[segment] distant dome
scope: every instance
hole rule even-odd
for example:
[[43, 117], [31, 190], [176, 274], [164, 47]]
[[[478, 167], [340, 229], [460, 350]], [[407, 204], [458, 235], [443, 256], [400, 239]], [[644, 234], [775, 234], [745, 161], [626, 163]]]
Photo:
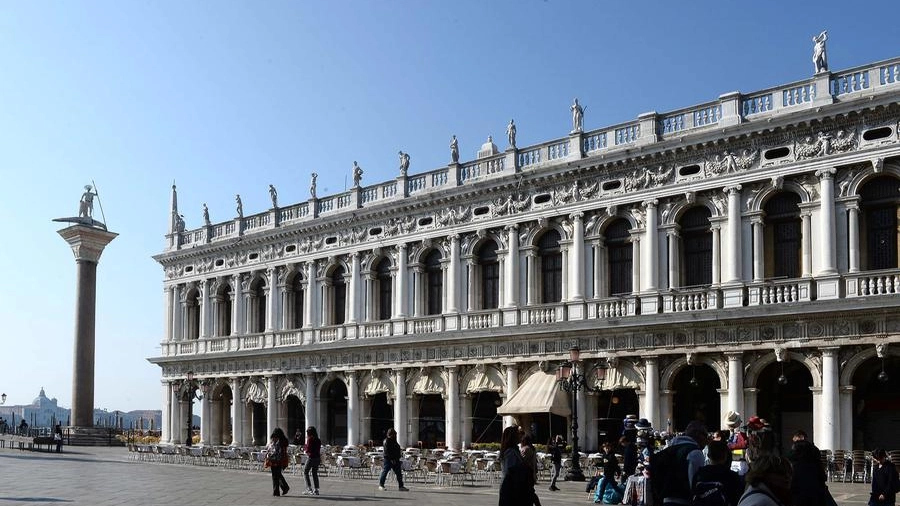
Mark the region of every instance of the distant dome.
[[492, 136], [489, 136], [486, 142], [482, 145], [477, 154], [477, 158], [483, 158], [491, 156], [500, 153], [496, 145], [493, 141]]
[[39, 393], [38, 397], [33, 400], [32, 405], [41, 405], [43, 399], [47, 399], [43, 387], [42, 387]]

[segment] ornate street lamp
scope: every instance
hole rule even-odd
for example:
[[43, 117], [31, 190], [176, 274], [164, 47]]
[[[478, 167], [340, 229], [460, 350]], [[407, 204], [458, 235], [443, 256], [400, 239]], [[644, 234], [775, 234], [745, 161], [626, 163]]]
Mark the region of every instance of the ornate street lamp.
[[[556, 374], [559, 387], [568, 393], [572, 393], [572, 464], [565, 478], [570, 481], [586, 481], [580, 465], [580, 457], [578, 443], [578, 419], [577, 392], [582, 390], [587, 391], [599, 391], [603, 388], [594, 388], [589, 385], [584, 374], [578, 374], [578, 363], [580, 359], [580, 350], [576, 344], [570, 350], [570, 360], [560, 365]], [[596, 378], [601, 387], [607, 371], [608, 363], [604, 360], [599, 362], [596, 370]]]
[[3, 393], [0, 396], [0, 405], [5, 404], [7, 398], [7, 394]]
[[[193, 414], [193, 400], [202, 400], [203, 396], [209, 390], [209, 384], [204, 381], [198, 385], [194, 380], [194, 374], [192, 371], [188, 371], [186, 377], [186, 385], [188, 402], [187, 423], [187, 434], [185, 442], [186, 446], [192, 446], [192, 438], [193, 426], [192, 422]], [[201, 393], [197, 392], [199, 386]]]

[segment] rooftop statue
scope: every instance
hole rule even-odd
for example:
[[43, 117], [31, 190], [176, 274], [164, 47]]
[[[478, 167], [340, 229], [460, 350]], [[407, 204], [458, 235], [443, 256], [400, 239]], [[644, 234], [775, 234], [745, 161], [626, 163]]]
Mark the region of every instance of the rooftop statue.
[[507, 127], [507, 131], [509, 147], [516, 148], [516, 126], [513, 119], [511, 119]]
[[316, 174], [315, 172], [311, 174], [310, 193], [310, 197], [314, 199], [316, 198], [316, 188], [317, 172]]
[[583, 117], [584, 109], [579, 103], [577, 98], [575, 98], [573, 104], [570, 108], [572, 112], [572, 120], [573, 126], [572, 133], [583, 132]]
[[813, 61], [815, 66], [815, 74], [828, 71], [826, 47], [827, 35], [827, 31], [823, 31], [818, 35], [813, 37], [814, 47]]
[[459, 159], [459, 153], [457, 137], [453, 134], [450, 144], [451, 155], [451, 159], [452, 163], [458, 163]]
[[204, 223], [206, 226], [210, 226], [211, 222], [210, 221], [209, 211], [206, 203], [203, 203], [203, 217]]
[[277, 196], [277, 191], [274, 185], [270, 184], [269, 187], [269, 193], [272, 204], [272, 208], [274, 209], [278, 207], [277, 200], [278, 194]]
[[353, 175], [352, 173], [353, 181], [353, 187], [360, 187], [361, 179], [363, 174], [363, 170], [358, 165], [355, 160], [353, 163]]
[[400, 170], [401, 176], [406, 176], [409, 167], [410, 161], [410, 157], [408, 153], [405, 153], [399, 150]]
[[236, 204], [236, 210], [238, 219], [239, 218], [243, 218], [243, 211], [241, 198], [239, 194], [236, 194], [235, 200]]

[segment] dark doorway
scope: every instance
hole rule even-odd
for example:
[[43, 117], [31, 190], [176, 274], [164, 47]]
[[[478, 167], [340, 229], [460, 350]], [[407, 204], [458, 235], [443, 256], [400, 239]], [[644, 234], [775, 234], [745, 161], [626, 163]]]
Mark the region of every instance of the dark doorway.
[[632, 389], [622, 389], [618, 390], [604, 390], [597, 395], [597, 413], [598, 441], [599, 445], [606, 441], [617, 443], [623, 431], [626, 414], [639, 414], [639, 405], [636, 391]]
[[[263, 403], [250, 402], [252, 421], [252, 436], [253, 444], [258, 446], [267, 444], [268, 440], [267, 428], [266, 407]], [[274, 405], [271, 409], [275, 409]]]
[[419, 417], [418, 440], [421, 441], [424, 448], [437, 448], [437, 442], [445, 442], [445, 406], [442, 396], [437, 394], [419, 395]]
[[303, 404], [297, 396], [291, 395], [285, 400], [286, 418], [286, 434], [289, 439], [293, 439], [299, 429], [301, 439], [305, 439], [305, 410]]
[[[792, 433], [801, 428], [814, 439], [818, 436], [813, 431], [813, 397], [810, 389], [813, 383], [811, 374], [804, 364], [793, 360], [781, 362], [773, 362], [763, 369], [757, 382], [758, 393], [757, 400], [757, 414], [771, 425], [775, 436], [776, 447], [783, 451], [790, 447]], [[784, 379], [779, 380], [783, 373]]]
[[[900, 397], [897, 393], [900, 389], [900, 357], [886, 357], [883, 362], [885, 375], [880, 380], [879, 376], [882, 371], [882, 360], [874, 357], [859, 366], [854, 374], [852, 384], [856, 387], [853, 393], [853, 432], [853, 449], [863, 449], [884, 448], [890, 450], [900, 448], [900, 433], [896, 430], [900, 423]], [[842, 430], [849, 430], [848, 423], [842, 420]]]
[[386, 393], [382, 392], [371, 396], [370, 401], [370, 411], [369, 415], [370, 427], [370, 431], [369, 438], [378, 445], [384, 440], [388, 429], [393, 427], [393, 409], [392, 405], [388, 404], [388, 397]]
[[675, 392], [673, 396], [673, 417], [671, 429], [677, 432], [684, 431], [689, 422], [696, 420], [703, 422], [709, 430], [714, 430], [720, 426], [720, 395], [718, 391], [720, 384], [718, 376], [712, 368], [706, 364], [686, 365], [676, 375], [673, 382], [673, 388]]
[[347, 445], [347, 435], [348, 421], [347, 410], [348, 406], [346, 385], [340, 379], [335, 379], [328, 386], [326, 392], [325, 421], [327, 426], [320, 431], [320, 437], [325, 441], [333, 445]]
[[499, 443], [503, 428], [502, 417], [497, 414], [497, 407], [502, 403], [499, 393], [495, 392], [486, 391], [472, 394], [472, 434], [464, 436], [464, 440], [476, 443]]

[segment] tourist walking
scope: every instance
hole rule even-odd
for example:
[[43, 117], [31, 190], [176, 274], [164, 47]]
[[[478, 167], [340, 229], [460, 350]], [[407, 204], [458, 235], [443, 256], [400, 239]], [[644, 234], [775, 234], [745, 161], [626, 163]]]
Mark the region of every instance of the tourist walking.
[[[304, 467], [304, 475], [307, 489], [304, 494], [311, 495], [319, 495], [319, 482], [318, 469], [321, 463], [321, 443], [315, 427], [311, 426], [306, 430], [306, 439], [304, 448], [307, 456], [307, 461]], [[312, 483], [310, 480], [310, 474], [312, 474]]]
[[869, 506], [894, 506], [896, 503], [896, 495], [900, 490], [900, 479], [894, 463], [888, 460], [886, 451], [882, 449], [877, 449], [872, 452], [872, 456], [876, 463], [873, 467], [872, 476], [871, 498], [868, 503]]
[[556, 484], [560, 474], [561, 470], [562, 452], [564, 445], [563, 439], [561, 435], [557, 435], [556, 438], [548, 443], [548, 452], [550, 453], [551, 461], [553, 468], [551, 482], [549, 490], [554, 491], [558, 491]]
[[529, 471], [523, 460], [519, 448], [520, 437], [518, 426], [513, 425], [504, 429], [501, 438], [500, 454], [501, 466], [501, 478], [499, 492], [499, 506], [521, 506], [527, 504], [531, 504], [532, 496], [530, 485], [533, 479], [528, 476]]
[[61, 424], [58, 423], [55, 427], [54, 432], [54, 436], [53, 436], [56, 447], [56, 452], [61, 454], [63, 443], [63, 435], [61, 427]]
[[528, 433], [520, 432], [520, 449], [524, 463], [528, 469], [530, 480], [530, 486], [529, 488], [532, 499], [527, 503], [536, 506], [541, 506], [541, 503], [535, 491], [535, 486], [537, 479], [537, 455], [535, 447], [533, 445], [531, 436]]
[[289, 441], [281, 428], [275, 428], [271, 436], [269, 444], [267, 446], [267, 452], [265, 466], [270, 468], [271, 472], [274, 496], [286, 495], [290, 488], [283, 475], [283, 469], [289, 465], [289, 460], [288, 451]]
[[829, 493], [826, 484], [827, 477], [821, 461], [821, 454], [818, 448], [812, 443], [804, 439], [799, 439], [792, 444], [790, 460], [793, 466], [793, 476], [791, 484], [794, 506], [816, 506], [828, 504], [826, 497]]
[[402, 455], [402, 451], [396, 439], [397, 433], [393, 427], [387, 430], [387, 436], [383, 443], [384, 450], [383, 461], [383, 469], [380, 477], [379, 486], [379, 490], [385, 490], [385, 482], [389, 471], [393, 469], [399, 486], [398, 491], [409, 491], [404, 485], [402, 474], [402, 464], [401, 459]]

